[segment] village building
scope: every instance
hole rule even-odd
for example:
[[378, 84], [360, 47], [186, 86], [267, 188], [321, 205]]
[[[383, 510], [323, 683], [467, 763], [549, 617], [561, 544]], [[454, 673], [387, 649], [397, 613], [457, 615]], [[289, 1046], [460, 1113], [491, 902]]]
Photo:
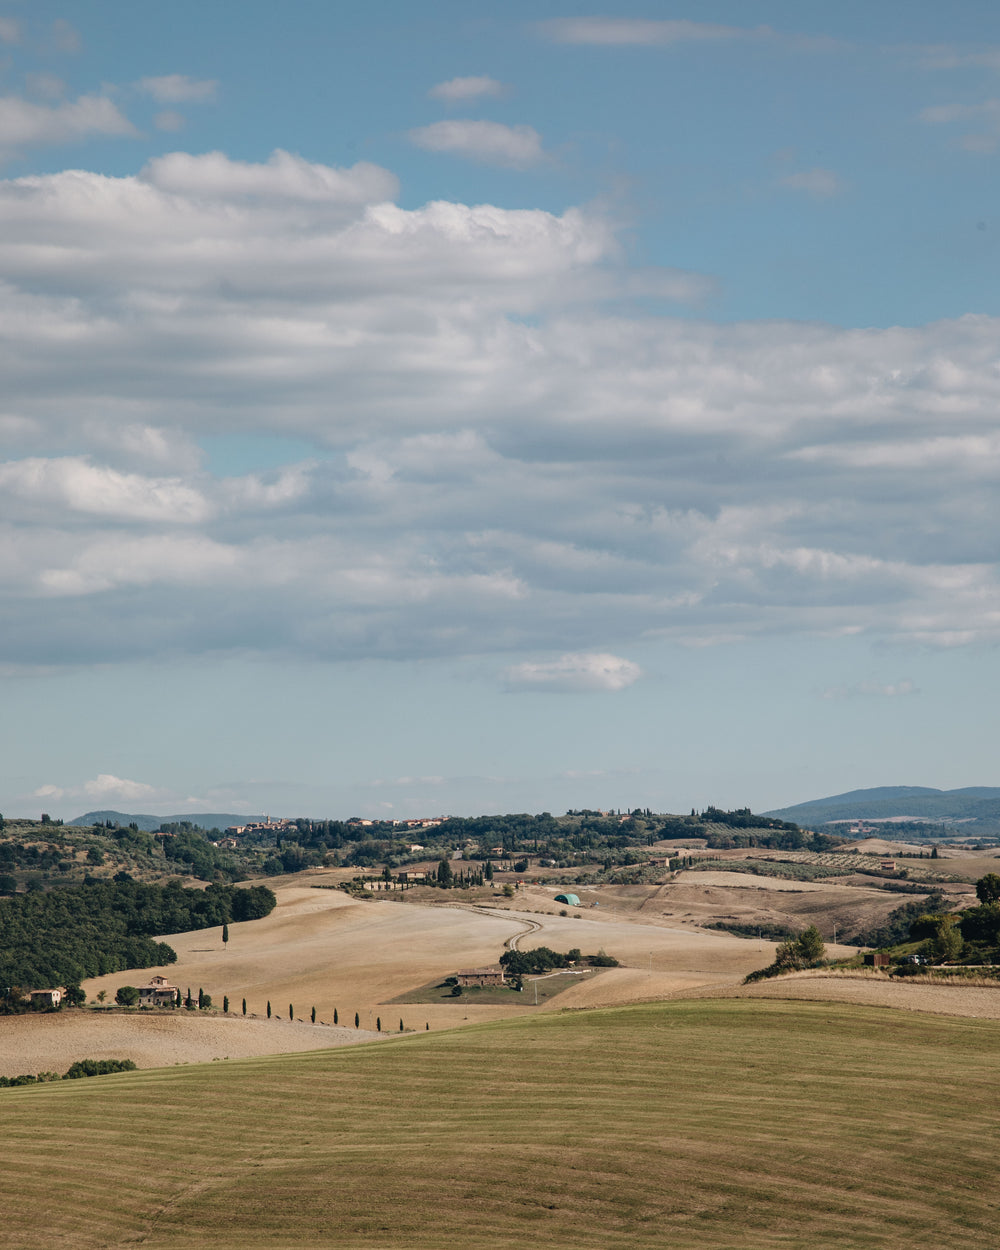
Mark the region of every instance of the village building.
[[403, 870], [398, 873], [398, 879], [400, 883], [411, 883], [419, 881], [424, 881], [428, 878], [426, 871]]
[[457, 974], [457, 985], [462, 988], [503, 986], [505, 982], [505, 970], [498, 965], [460, 970]]

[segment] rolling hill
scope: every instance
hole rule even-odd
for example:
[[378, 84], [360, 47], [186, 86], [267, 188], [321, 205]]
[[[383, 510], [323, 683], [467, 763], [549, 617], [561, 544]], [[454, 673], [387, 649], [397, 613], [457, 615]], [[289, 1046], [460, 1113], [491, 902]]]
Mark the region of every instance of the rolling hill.
[[955, 832], [964, 836], [993, 835], [1000, 832], [1000, 787], [968, 787], [947, 791], [924, 787], [891, 786], [852, 791], [771, 811], [764, 814], [810, 827], [837, 821], [871, 820], [876, 821], [903, 820], [919, 820], [956, 825]]
[[152, 1250], [353, 1247], [476, 1250], [606, 1250], [836, 1247], [841, 1250], [940, 1245], [978, 1250], [995, 1242], [997, 1163], [995, 1141], [997, 1023], [825, 1003], [706, 1001], [665, 1003], [530, 1017], [310, 1054], [167, 1068], [0, 1091], [6, 1127], [0, 1146], [6, 1245], [12, 1250], [54, 1245], [81, 1250], [140, 1243]]
[[157, 816], [142, 814], [130, 814], [112, 810], [90, 811], [65, 823], [72, 826], [92, 826], [104, 823], [109, 820], [125, 828], [132, 823], [136, 824], [140, 830], [151, 832], [160, 828], [161, 824], [187, 822], [205, 830], [216, 828], [223, 829], [229, 826], [244, 824], [251, 820], [263, 819], [263, 816], [227, 813], [188, 813], [165, 816]]

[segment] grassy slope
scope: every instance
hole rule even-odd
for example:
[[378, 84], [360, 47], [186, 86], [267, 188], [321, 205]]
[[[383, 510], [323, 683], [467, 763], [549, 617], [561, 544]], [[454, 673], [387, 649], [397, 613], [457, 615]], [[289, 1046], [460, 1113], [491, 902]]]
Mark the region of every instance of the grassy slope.
[[994, 1242], [998, 1166], [994, 1147], [997, 1024], [820, 1004], [730, 1001], [672, 1003], [508, 1021], [337, 1052], [158, 1070], [0, 1093], [0, 1205], [7, 1246], [286, 1247], [741, 1247], [891, 1247], [917, 1244], [980, 1247]]

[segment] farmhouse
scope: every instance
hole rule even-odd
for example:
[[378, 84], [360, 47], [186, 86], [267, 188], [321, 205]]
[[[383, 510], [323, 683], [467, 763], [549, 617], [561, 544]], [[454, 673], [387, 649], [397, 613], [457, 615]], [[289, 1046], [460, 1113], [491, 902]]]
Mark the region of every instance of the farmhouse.
[[398, 879], [400, 883], [409, 883], [417, 881], [425, 881], [428, 874], [424, 871], [419, 871], [405, 870], [398, 873]]
[[65, 987], [31, 990], [27, 996], [33, 1008], [59, 1007], [65, 992]]
[[498, 965], [460, 970], [457, 974], [457, 984], [461, 987], [480, 987], [501, 986], [505, 984], [505, 970]]
[[154, 975], [148, 984], [139, 988], [139, 1007], [166, 1006], [174, 1006], [180, 999], [180, 990], [176, 986], [169, 984], [162, 975]]

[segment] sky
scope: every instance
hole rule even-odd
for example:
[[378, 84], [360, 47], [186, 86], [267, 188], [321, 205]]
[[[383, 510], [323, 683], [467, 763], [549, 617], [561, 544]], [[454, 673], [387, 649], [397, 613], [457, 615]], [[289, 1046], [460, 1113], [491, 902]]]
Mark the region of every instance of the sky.
[[870, 785], [1000, 785], [994, 751], [998, 727], [1000, 376], [1000, 8], [983, 0], [699, 1], [698, 5], [376, 0], [364, 5], [236, 0], [151, 6], [116, 0], [0, 2], [0, 812], [70, 818], [92, 809], [384, 818], [641, 806], [681, 812], [711, 804], [763, 810]]

